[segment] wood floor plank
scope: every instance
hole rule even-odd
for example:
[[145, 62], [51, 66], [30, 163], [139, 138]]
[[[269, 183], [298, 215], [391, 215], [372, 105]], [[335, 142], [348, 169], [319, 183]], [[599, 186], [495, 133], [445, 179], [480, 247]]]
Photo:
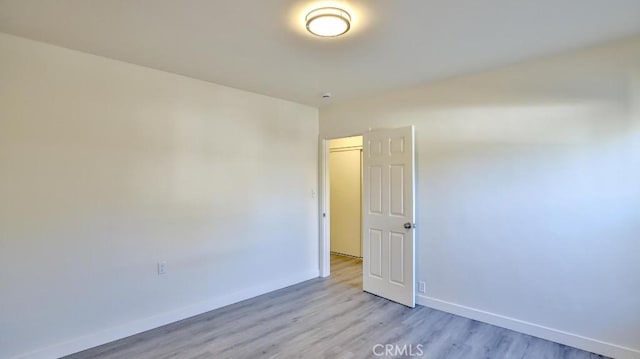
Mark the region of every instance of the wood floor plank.
[[[373, 346], [388, 344], [410, 347], [415, 355], [420, 344], [423, 358], [435, 359], [516, 358], [581, 359], [604, 358], [597, 355], [541, 339], [421, 306], [411, 309], [362, 291], [362, 259], [331, 255], [331, 277], [318, 278], [110, 343], [68, 356], [69, 359], [99, 358], [104, 359], [151, 359], [258, 358], [329, 358], [342, 359], [373, 358]], [[391, 357], [411, 357], [410, 352], [399, 352]]]

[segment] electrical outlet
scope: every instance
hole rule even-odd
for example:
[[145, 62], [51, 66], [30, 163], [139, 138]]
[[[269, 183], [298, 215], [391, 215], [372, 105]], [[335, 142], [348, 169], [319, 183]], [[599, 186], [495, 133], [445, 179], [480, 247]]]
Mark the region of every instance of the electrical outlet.
[[419, 284], [418, 291], [420, 293], [426, 293], [426, 282], [422, 281], [419, 281], [418, 284]]
[[166, 274], [167, 268], [167, 263], [164, 261], [157, 263], [157, 274], [160, 275]]

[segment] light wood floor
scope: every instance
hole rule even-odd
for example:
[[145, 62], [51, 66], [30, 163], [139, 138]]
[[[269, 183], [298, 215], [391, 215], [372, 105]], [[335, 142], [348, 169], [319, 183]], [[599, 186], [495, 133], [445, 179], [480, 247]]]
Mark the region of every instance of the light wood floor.
[[186, 358], [373, 358], [373, 347], [377, 344], [413, 345], [413, 354], [419, 353], [418, 344], [422, 345], [423, 358], [431, 359], [478, 358], [528, 358], [535, 359], [568, 358], [603, 358], [594, 354], [421, 306], [411, 309], [361, 291], [361, 260], [331, 255], [331, 277], [323, 279], [318, 278], [162, 327], [72, 355], [68, 358]]

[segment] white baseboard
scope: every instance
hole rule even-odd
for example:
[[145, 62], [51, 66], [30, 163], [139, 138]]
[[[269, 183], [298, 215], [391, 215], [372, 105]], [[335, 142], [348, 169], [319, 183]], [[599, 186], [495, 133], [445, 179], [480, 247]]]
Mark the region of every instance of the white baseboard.
[[640, 359], [640, 349], [634, 349], [598, 340], [520, 320], [493, 313], [484, 311], [422, 295], [416, 295], [416, 303], [428, 307], [468, 318], [512, 330], [537, 337], [566, 345], [591, 352], [619, 359]]
[[316, 271], [311, 271], [250, 288], [191, 305], [147, 318], [130, 322], [120, 326], [111, 328], [92, 334], [87, 335], [20, 355], [13, 359], [46, 359], [57, 358], [104, 344], [152, 329], [232, 304], [317, 277], [320, 274]]

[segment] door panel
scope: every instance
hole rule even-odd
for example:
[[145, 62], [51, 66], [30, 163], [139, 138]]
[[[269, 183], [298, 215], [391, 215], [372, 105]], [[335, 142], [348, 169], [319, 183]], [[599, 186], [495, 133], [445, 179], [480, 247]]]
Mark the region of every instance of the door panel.
[[390, 168], [390, 215], [395, 216], [405, 216], [404, 205], [404, 165], [392, 165], [388, 168]]
[[390, 281], [396, 284], [404, 285], [404, 265], [403, 261], [404, 247], [404, 243], [405, 237], [403, 233], [391, 232], [389, 236], [390, 240]]
[[[415, 307], [415, 276], [414, 201], [414, 137], [413, 126], [398, 129], [374, 131], [364, 135], [363, 177], [363, 225], [364, 229], [363, 290], [411, 307]], [[405, 228], [407, 222], [409, 228]]]
[[376, 166], [372, 166], [368, 168], [370, 173], [369, 182], [370, 186], [368, 191], [365, 192], [369, 194], [369, 206], [368, 206], [370, 214], [382, 214], [382, 167]]
[[371, 264], [367, 267], [371, 276], [382, 278], [382, 236], [383, 232], [381, 230], [371, 229], [369, 231], [370, 244], [369, 247], [369, 262]]

